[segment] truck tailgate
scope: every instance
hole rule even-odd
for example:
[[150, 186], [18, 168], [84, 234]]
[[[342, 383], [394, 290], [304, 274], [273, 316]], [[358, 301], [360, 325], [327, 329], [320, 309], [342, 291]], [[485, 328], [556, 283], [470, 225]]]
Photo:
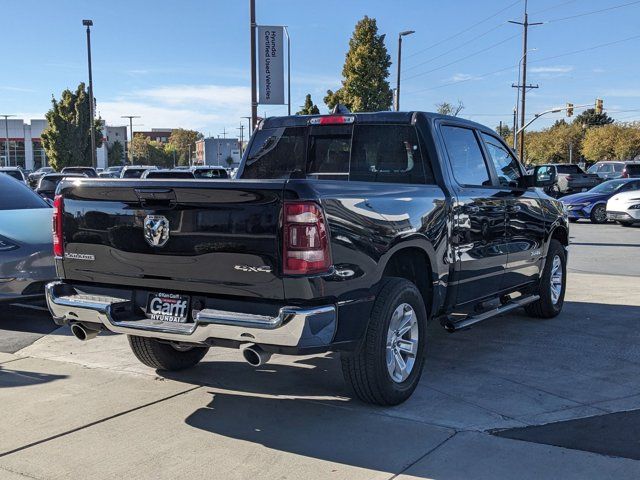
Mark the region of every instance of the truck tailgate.
[[214, 295], [237, 296], [279, 300], [284, 298], [279, 259], [280, 214], [284, 181], [102, 180], [81, 181], [63, 183], [60, 191], [64, 198], [64, 232], [65, 254], [63, 264], [65, 279], [169, 291], [186, 291]]

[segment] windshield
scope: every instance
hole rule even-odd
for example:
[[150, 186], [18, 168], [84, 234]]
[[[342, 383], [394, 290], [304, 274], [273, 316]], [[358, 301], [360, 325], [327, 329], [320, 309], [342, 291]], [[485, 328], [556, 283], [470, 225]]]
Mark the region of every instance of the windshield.
[[562, 165], [556, 165], [557, 172], [560, 174], [580, 174], [584, 173], [580, 168], [578, 165], [572, 164], [564, 164]]
[[10, 176], [18, 180], [22, 181], [24, 180], [21, 172], [17, 170], [5, 170], [0, 172]]
[[8, 176], [0, 175], [0, 210], [15, 210], [24, 209], [49, 208], [49, 206], [40, 196], [35, 193], [28, 187], [24, 183], [18, 182]]
[[602, 193], [606, 194], [615, 192], [620, 188], [627, 182], [624, 180], [611, 180], [604, 182], [597, 186], [591, 189], [590, 192], [597, 193]]

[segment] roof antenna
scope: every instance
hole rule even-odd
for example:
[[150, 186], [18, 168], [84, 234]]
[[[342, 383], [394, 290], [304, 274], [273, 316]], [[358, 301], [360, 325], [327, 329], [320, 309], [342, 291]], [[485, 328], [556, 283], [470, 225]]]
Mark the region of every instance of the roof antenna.
[[351, 113], [348, 107], [342, 104], [339, 103], [334, 106], [330, 113], [334, 115], [339, 114], [347, 114]]

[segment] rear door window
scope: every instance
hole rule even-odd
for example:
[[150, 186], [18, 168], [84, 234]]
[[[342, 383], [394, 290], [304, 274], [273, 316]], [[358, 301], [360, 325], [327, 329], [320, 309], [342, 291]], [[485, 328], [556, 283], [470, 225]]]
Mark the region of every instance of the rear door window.
[[489, 171], [474, 131], [468, 128], [444, 125], [441, 129], [445, 145], [455, 179], [460, 185], [469, 186], [492, 186]]

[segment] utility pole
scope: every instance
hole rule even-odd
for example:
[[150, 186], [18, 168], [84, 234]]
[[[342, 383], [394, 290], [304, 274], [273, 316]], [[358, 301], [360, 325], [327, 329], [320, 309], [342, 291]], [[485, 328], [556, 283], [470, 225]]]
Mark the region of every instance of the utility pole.
[[97, 168], [96, 149], [95, 132], [94, 109], [95, 108], [94, 101], [92, 74], [91, 49], [90, 36], [90, 28], [93, 24], [92, 20], [86, 19], [81, 22], [86, 27], [88, 64], [89, 88], [90, 110], [90, 127], [91, 149], [91, 160], [93, 168]]
[[[223, 135], [223, 139], [226, 139], [226, 133], [227, 135], [226, 128], [227, 127], [223, 128], [223, 132], [219, 135]], [[219, 139], [219, 136], [218, 137]]]
[[522, 67], [522, 76], [521, 74], [522, 83], [517, 86], [518, 89], [522, 89], [520, 100], [520, 136], [518, 140], [518, 144], [519, 158], [521, 162], [524, 160], [524, 130], [526, 111], [526, 94], [527, 88], [537, 88], [539, 86], [527, 85], [527, 53], [528, 31], [528, 26], [542, 25], [542, 22], [529, 23], [527, 8], [528, 1], [525, 0], [524, 20], [523, 22], [509, 21], [509, 23], [517, 24], [523, 26], [523, 46]]
[[408, 30], [399, 33], [398, 40], [398, 47], [397, 70], [397, 81], [395, 99], [395, 110], [399, 112], [400, 104], [400, 94], [401, 74], [401, 70], [402, 40], [403, 36], [411, 35], [416, 32], [412, 30]]
[[141, 118], [140, 116], [130, 115], [126, 116], [121, 116], [121, 118], [127, 118], [129, 119], [130, 127], [130, 137], [128, 147], [129, 161], [132, 166], [133, 164], [133, 152], [131, 146], [132, 146], [133, 136], [133, 124], [132, 122], [134, 118]]
[[257, 109], [258, 105], [257, 96], [256, 61], [256, 19], [255, 0], [250, 0], [250, 52], [251, 86], [251, 131], [255, 130], [257, 123]]
[[240, 131], [240, 150], [241, 156], [243, 155], [243, 151], [244, 135], [244, 126], [241, 121], [238, 129], [236, 129]]
[[1, 114], [0, 116], [4, 118], [5, 122], [5, 162], [4, 166], [10, 166], [10, 155], [9, 145], [8, 122], [8, 118], [13, 117], [16, 115]]

